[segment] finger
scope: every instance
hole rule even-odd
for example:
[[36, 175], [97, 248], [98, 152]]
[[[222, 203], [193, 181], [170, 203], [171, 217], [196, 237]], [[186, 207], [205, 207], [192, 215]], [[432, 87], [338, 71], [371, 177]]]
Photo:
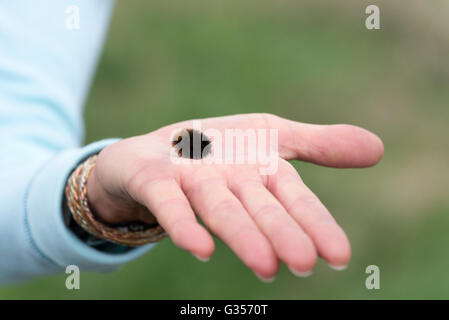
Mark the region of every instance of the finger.
[[174, 179], [169, 178], [147, 181], [143, 180], [135, 189], [136, 200], [145, 205], [154, 215], [159, 223], [167, 232], [175, 245], [190, 252], [202, 260], [208, 260], [214, 250], [214, 243], [210, 234], [197, 222], [196, 217], [185, 195]]
[[271, 115], [263, 115], [268, 127], [278, 129], [279, 139], [279, 152], [281, 157], [288, 160], [293, 159], [301, 160], [332, 167], [369, 167], [379, 162], [383, 154], [383, 143], [377, 136], [370, 132], [357, 126], [341, 124], [333, 125], [315, 125], [297, 122]]
[[230, 186], [231, 190], [243, 204], [260, 229], [270, 241], [279, 258], [286, 263], [293, 273], [300, 275], [305, 275], [310, 273], [316, 262], [317, 258], [317, 254], [313, 243], [311, 240], [294, 219], [290, 216], [279, 202], [265, 187], [260, 179], [256, 174], [252, 177], [248, 175], [239, 175], [239, 178], [233, 178]]
[[210, 230], [224, 241], [248, 267], [254, 271], [260, 278], [268, 280], [274, 277], [278, 268], [278, 260], [269, 242], [248, 215], [240, 202], [229, 190], [223, 181], [214, 179], [210, 179], [195, 183], [195, 187], [190, 187], [186, 193], [193, 207], [203, 221]]
[[279, 200], [287, 210], [290, 215], [298, 222], [313, 241], [318, 251], [319, 255], [327, 261], [331, 266], [338, 267], [343, 267], [349, 262], [351, 251], [349, 242], [344, 232], [326, 208], [307, 186], [303, 183], [296, 170], [289, 164], [285, 161], [279, 167], [277, 174], [269, 177], [268, 184], [268, 188]]

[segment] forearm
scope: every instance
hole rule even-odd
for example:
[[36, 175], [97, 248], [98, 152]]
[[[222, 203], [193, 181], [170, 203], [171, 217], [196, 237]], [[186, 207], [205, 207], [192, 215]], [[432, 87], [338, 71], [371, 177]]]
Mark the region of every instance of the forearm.
[[81, 148], [70, 148], [50, 156], [28, 155], [26, 163], [11, 164], [0, 172], [1, 189], [0, 224], [0, 283], [22, 280], [37, 275], [47, 274], [62, 271], [67, 265], [76, 264], [83, 270], [108, 271], [127, 260], [122, 257], [100, 252], [84, 243], [64, 224], [62, 210], [64, 189], [67, 179], [71, 172], [82, 159], [91, 154], [97, 152], [115, 140], [106, 140]]
[[104, 0], [81, 0], [76, 2], [80, 12], [81, 29], [69, 31], [65, 24], [67, 1], [46, 0], [40, 1], [17, 0], [0, 3], [0, 148], [3, 152], [0, 161], [0, 283], [22, 280], [35, 275], [47, 274], [63, 270], [68, 264], [76, 264], [83, 270], [106, 271], [134, 258], [150, 248], [144, 247], [125, 254], [108, 254], [90, 247], [77, 238], [64, 224], [62, 206], [65, 185], [70, 174], [83, 159], [109, 145], [113, 140], [102, 141], [85, 147], [80, 147], [83, 134], [82, 107], [93, 74], [106, 32], [114, 1]]

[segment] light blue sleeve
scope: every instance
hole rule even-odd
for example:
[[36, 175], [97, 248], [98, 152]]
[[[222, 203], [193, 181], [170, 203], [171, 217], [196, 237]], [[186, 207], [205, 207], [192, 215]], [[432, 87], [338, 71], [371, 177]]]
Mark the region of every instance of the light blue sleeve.
[[[63, 193], [68, 176], [84, 157], [99, 151], [116, 140], [104, 140], [82, 147], [83, 133], [82, 109], [107, 30], [108, 24], [113, 7], [113, 0], [78, 0], [74, 1], [54, 0], [9, 0], [0, 2], [0, 251], [0, 283], [20, 281], [39, 275], [61, 272], [69, 265], [78, 265], [81, 271], [85, 270], [101, 272], [111, 270], [141, 255], [150, 249], [152, 245], [143, 246], [121, 254], [105, 253], [90, 247], [77, 238], [63, 223], [62, 204]], [[74, 12], [72, 8], [66, 11], [72, 4], [79, 13], [79, 29], [67, 29], [67, 21]]]

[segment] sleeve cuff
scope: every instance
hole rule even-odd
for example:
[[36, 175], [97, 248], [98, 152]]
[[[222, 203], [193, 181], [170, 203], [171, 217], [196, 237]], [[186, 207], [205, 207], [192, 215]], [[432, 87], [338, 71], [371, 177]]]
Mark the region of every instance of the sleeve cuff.
[[27, 199], [25, 217], [25, 226], [31, 235], [33, 246], [41, 256], [64, 268], [69, 265], [76, 265], [82, 270], [101, 272], [113, 270], [122, 264], [130, 261], [142, 255], [156, 244], [149, 244], [120, 254], [103, 252], [97, 250], [89, 246], [76, 237], [66, 226], [63, 221], [62, 202], [66, 182], [73, 169], [85, 158], [100, 151], [107, 146], [119, 140], [117, 139], [107, 139], [93, 143], [81, 148], [64, 151], [48, 161], [32, 180]]

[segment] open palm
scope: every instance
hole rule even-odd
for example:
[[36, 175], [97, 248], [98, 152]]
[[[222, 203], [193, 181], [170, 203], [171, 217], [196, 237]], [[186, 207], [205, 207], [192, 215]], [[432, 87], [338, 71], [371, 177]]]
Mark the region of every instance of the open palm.
[[[136, 220], [151, 221], [156, 219], [167, 232], [174, 243], [203, 260], [207, 260], [214, 251], [214, 243], [209, 231], [220, 238], [235, 252], [238, 257], [262, 279], [269, 280], [277, 273], [280, 261], [286, 263], [292, 272], [298, 275], [307, 275], [313, 268], [319, 255], [334, 267], [343, 267], [348, 263], [351, 254], [350, 245], [344, 232], [323, 204], [303, 182], [295, 169], [287, 160], [295, 159], [333, 167], [367, 167], [375, 164], [382, 158], [383, 144], [377, 136], [361, 128], [348, 125], [311, 125], [288, 120], [269, 114], [247, 114], [201, 120], [202, 130], [213, 129], [224, 134], [226, 129], [276, 129], [278, 133], [278, 159], [276, 171], [271, 174], [261, 174], [261, 163], [205, 163], [206, 158], [178, 163], [173, 160], [172, 134], [193, 126], [191, 121], [180, 122], [144, 135], [122, 140], [104, 149], [100, 154], [89, 184], [102, 191], [93, 193], [89, 199], [98, 213], [107, 221], [112, 223]], [[197, 217], [205, 224], [205, 228], [197, 221]], [[212, 138], [212, 150], [216, 147]]]

